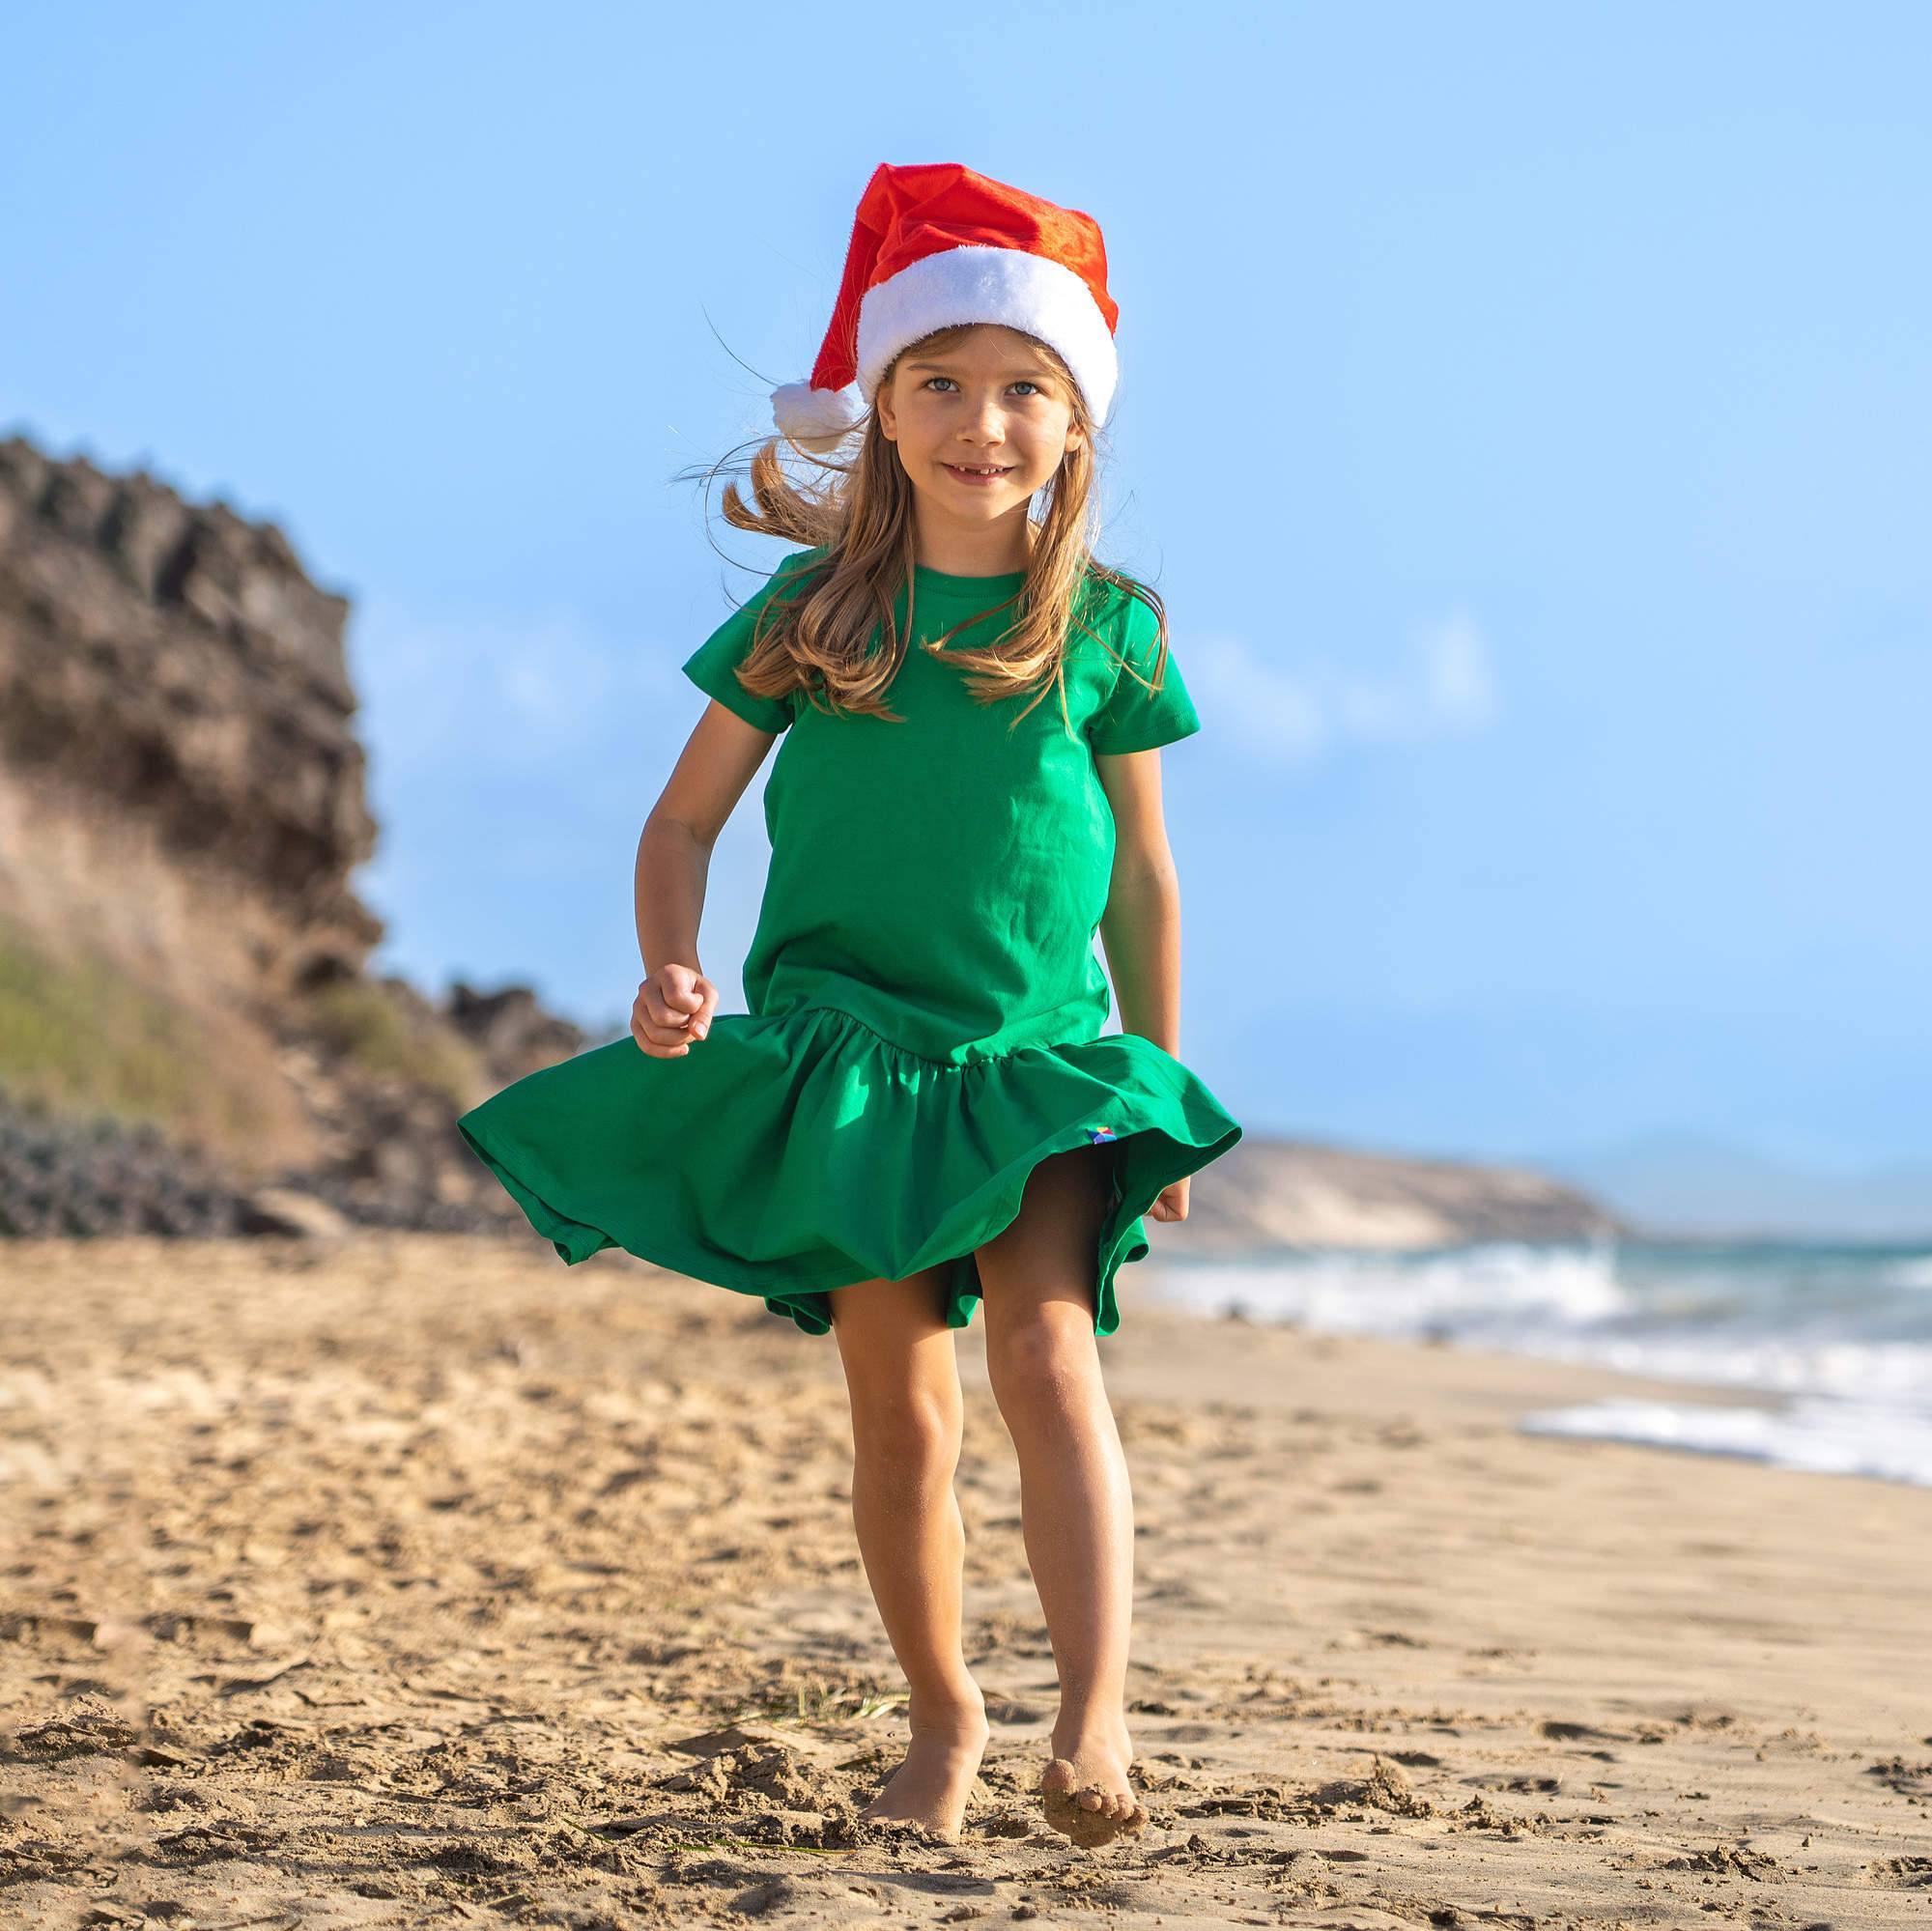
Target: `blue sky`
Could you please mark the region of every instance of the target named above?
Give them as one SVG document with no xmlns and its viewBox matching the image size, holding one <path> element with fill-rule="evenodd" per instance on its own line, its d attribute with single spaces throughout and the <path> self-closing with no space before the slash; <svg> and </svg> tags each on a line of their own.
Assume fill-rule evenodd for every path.
<svg viewBox="0 0 1932 1931">
<path fill-rule="evenodd" d="M 1452 1154 L 1551 1155 L 1654 1133 L 1699 1133 L 1821 1167 L 1932 1156 L 1926 724 L 1932 704 L 1932 274 L 1922 239 L 1932 176 L 1932 12 L 1917 5 L 1421 5 L 844 9 L 802 26 L 791 9 L 314 5 L 14 9 L 0 39 L 13 82 L 0 148 L 11 300 L 0 306 L 0 428 L 279 520 L 316 578 L 355 599 L 350 641 L 383 845 L 357 884 L 391 925 L 378 963 L 425 984 L 526 982 L 590 1024 L 619 1023 L 638 981 L 629 882 L 638 828 L 703 700 L 676 666 L 781 552 L 718 525 L 719 558 L 681 469 L 764 429 L 770 384 L 806 376 L 828 315 L 856 196 L 878 160 L 957 159 L 1094 214 L 1106 229 L 1122 362 L 1101 551 L 1159 584 L 1206 730 L 1166 753 L 1170 825 L 1185 899 L 1183 1055 L 1250 1128 Z M 765 852 L 755 784 L 719 847 L 705 921 L 705 958 L 735 1008 Z"/>
</svg>

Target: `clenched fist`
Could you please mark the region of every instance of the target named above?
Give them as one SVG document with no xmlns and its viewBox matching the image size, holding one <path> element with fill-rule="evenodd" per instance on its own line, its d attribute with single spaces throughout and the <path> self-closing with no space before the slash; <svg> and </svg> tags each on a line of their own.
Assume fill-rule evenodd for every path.
<svg viewBox="0 0 1932 1931">
<path fill-rule="evenodd" d="M 717 986 L 695 968 L 668 962 L 645 978 L 640 983 L 631 1016 L 631 1034 L 642 1051 L 650 1056 L 663 1058 L 687 1056 L 692 1042 L 705 1038 L 718 999 Z"/>
</svg>

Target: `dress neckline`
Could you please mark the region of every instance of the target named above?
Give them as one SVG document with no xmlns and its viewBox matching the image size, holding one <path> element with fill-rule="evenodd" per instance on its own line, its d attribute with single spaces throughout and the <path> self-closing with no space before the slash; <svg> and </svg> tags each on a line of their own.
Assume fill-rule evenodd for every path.
<svg viewBox="0 0 1932 1931">
<path fill-rule="evenodd" d="M 1025 569 L 991 575 L 964 575 L 942 572 L 924 565 L 914 564 L 914 585 L 915 593 L 998 602 L 1023 586 L 1027 574 Z"/>
</svg>

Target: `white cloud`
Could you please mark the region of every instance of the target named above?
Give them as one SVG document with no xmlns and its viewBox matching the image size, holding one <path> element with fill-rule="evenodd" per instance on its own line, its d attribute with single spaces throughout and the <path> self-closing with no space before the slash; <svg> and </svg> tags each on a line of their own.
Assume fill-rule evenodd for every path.
<svg viewBox="0 0 1932 1931">
<path fill-rule="evenodd" d="M 1498 709 L 1497 692 L 1487 639 L 1471 616 L 1461 611 L 1424 632 L 1422 641 L 1436 716 L 1455 729 L 1481 730 L 1495 721 Z"/>
<path fill-rule="evenodd" d="M 1498 713 L 1497 689 L 1487 639 L 1472 616 L 1460 611 L 1421 630 L 1415 638 L 1411 668 L 1377 679 L 1322 663 L 1288 668 L 1272 663 L 1244 639 L 1211 638 L 1199 640 L 1187 651 L 1185 673 L 1214 729 L 1268 762 L 1304 763 L 1351 744 L 1389 745 L 1478 732 L 1492 725 Z"/>
</svg>

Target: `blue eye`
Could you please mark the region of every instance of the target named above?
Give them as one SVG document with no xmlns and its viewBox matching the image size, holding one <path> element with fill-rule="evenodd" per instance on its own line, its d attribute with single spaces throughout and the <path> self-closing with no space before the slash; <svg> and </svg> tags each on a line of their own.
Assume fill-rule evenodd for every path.
<svg viewBox="0 0 1932 1931">
<path fill-rule="evenodd" d="M 1018 388 L 1026 388 L 1037 394 L 1044 393 L 1039 384 L 1029 379 L 1018 379 L 1011 386 Z M 927 378 L 922 386 L 928 387 L 935 383 L 952 383 L 953 379 L 936 375 Z"/>
</svg>

